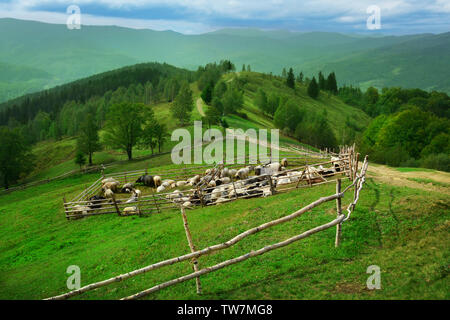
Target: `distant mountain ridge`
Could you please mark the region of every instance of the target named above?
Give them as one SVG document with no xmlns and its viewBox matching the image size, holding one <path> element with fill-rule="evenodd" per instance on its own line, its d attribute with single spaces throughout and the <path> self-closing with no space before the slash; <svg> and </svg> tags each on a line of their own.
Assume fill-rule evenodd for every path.
<svg viewBox="0 0 450 320">
<path fill-rule="evenodd" d="M 302 71 L 309 77 L 321 71 L 336 71 L 339 84 L 359 85 L 364 89 L 370 85 L 379 87 L 388 86 L 419 87 L 424 89 L 450 92 L 450 80 L 444 71 L 450 69 L 450 62 L 443 57 L 450 56 L 450 33 L 372 37 L 322 32 L 311 32 L 303 33 L 280 30 L 236 29 L 225 29 L 199 35 L 186 35 L 170 31 L 138 30 L 112 26 L 82 26 L 81 30 L 68 30 L 65 25 L 60 25 L 11 19 L 0 19 L 0 65 L 11 65 L 41 72 L 37 77 L 32 71 L 29 78 L 11 81 L 15 77 L 13 69 L 2 69 L 3 75 L 0 79 L 0 102 L 26 93 L 40 90 L 95 74 L 138 63 L 151 61 L 164 62 L 177 66 L 194 70 L 200 65 L 224 59 L 232 60 L 239 70 L 243 64 L 250 64 L 253 70 L 280 74 L 283 67 L 293 67 L 296 74 Z"/>
</svg>

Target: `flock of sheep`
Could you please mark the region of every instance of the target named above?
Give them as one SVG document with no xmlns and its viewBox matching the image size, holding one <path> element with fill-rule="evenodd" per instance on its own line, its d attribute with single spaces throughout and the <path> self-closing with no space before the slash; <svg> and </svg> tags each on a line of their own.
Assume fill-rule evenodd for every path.
<svg viewBox="0 0 450 320">
<path fill-rule="evenodd" d="M 138 178 L 135 183 L 126 183 L 121 186 L 120 182 L 113 178 L 102 179 L 101 193 L 90 198 L 86 206 L 78 206 L 76 212 L 83 213 L 101 208 L 105 202 L 112 202 L 129 204 L 130 206 L 123 209 L 123 215 L 138 213 L 138 208 L 131 204 L 137 203 L 143 192 L 135 187 L 140 184 L 153 189 L 158 193 L 165 193 L 165 199 L 184 207 L 191 207 L 197 205 L 204 205 L 217 204 L 230 201 L 237 198 L 265 197 L 271 195 L 277 186 L 295 183 L 304 179 L 314 183 L 323 181 L 323 176 L 329 176 L 341 171 L 342 163 L 338 157 L 332 159 L 333 166 L 329 168 L 311 166 L 301 171 L 287 170 L 288 164 L 287 158 L 278 162 L 255 166 L 248 166 L 238 169 L 223 167 L 207 169 L 203 175 L 198 174 L 186 180 L 177 181 L 169 179 L 164 180 L 159 176 L 144 175 Z M 128 200 L 115 200 L 115 193 L 127 193 L 131 195 Z M 191 190 L 183 191 L 177 190 L 189 186 Z M 172 189 L 177 189 L 169 194 L 170 189 Z"/>
</svg>

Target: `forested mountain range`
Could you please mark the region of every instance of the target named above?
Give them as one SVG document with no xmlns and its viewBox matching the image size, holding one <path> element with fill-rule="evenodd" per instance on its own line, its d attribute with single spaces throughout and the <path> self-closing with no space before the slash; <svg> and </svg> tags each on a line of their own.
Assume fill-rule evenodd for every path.
<svg viewBox="0 0 450 320">
<path fill-rule="evenodd" d="M 193 70 L 206 63 L 228 59 L 234 62 L 239 70 L 242 64 L 251 65 L 252 70 L 268 73 L 280 74 L 284 67 L 293 67 L 296 74 L 302 71 L 307 76 L 311 76 L 321 70 L 325 72 L 337 71 L 339 84 L 358 85 L 364 90 L 371 85 L 380 88 L 387 86 L 417 87 L 423 89 L 450 92 L 450 81 L 442 71 L 450 69 L 450 61 L 444 57 L 450 55 L 450 33 L 373 37 L 321 32 L 264 31 L 255 29 L 226 29 L 199 35 L 186 35 L 170 31 L 137 30 L 111 26 L 84 26 L 79 30 L 68 30 L 66 26 L 11 19 L 0 19 L 0 102 L 31 92 L 37 91 L 102 72 L 133 64 L 152 61 L 163 62 Z M 28 74 L 25 79 L 20 74 Z"/>
</svg>

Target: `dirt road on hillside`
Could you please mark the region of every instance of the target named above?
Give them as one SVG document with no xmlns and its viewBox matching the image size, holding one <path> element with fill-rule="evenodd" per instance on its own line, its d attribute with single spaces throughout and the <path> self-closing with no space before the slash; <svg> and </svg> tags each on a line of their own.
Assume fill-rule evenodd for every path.
<svg viewBox="0 0 450 320">
<path fill-rule="evenodd" d="M 203 101 L 201 97 L 197 99 L 196 103 L 197 109 L 201 116 L 204 117 L 206 116 L 204 111 L 203 108 Z"/>
<path fill-rule="evenodd" d="M 437 171 L 419 171 L 401 172 L 395 169 L 386 166 L 369 163 L 368 176 L 376 180 L 389 184 L 397 186 L 402 186 L 429 191 L 438 192 L 450 195 L 450 187 L 446 187 L 450 184 L 450 173 Z M 424 179 L 436 181 L 439 184 L 428 183 L 426 182 L 422 183 L 410 179 Z"/>
</svg>

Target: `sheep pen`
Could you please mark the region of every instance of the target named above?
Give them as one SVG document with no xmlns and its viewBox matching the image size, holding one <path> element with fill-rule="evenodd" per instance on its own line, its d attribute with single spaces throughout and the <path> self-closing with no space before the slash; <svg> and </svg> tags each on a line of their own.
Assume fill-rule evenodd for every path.
<svg viewBox="0 0 450 320">
<path fill-rule="evenodd" d="M 257 163 L 255 159 L 245 158 L 244 164 L 228 164 L 223 162 L 213 166 L 207 165 L 168 169 L 163 172 L 158 172 L 148 169 L 119 173 L 104 174 L 87 189 L 70 201 L 63 199 L 65 215 L 68 221 L 90 216 L 108 214 L 116 214 L 120 216 L 146 215 L 172 209 L 177 209 L 181 207 L 187 209 L 221 204 L 240 199 L 271 196 L 293 190 L 334 182 L 343 175 L 354 181 L 358 167 L 358 155 L 353 147 L 341 147 L 339 153 L 332 153 L 328 151 L 310 154 L 307 158 L 295 154 L 284 158 L 279 162 Z"/>
</svg>

